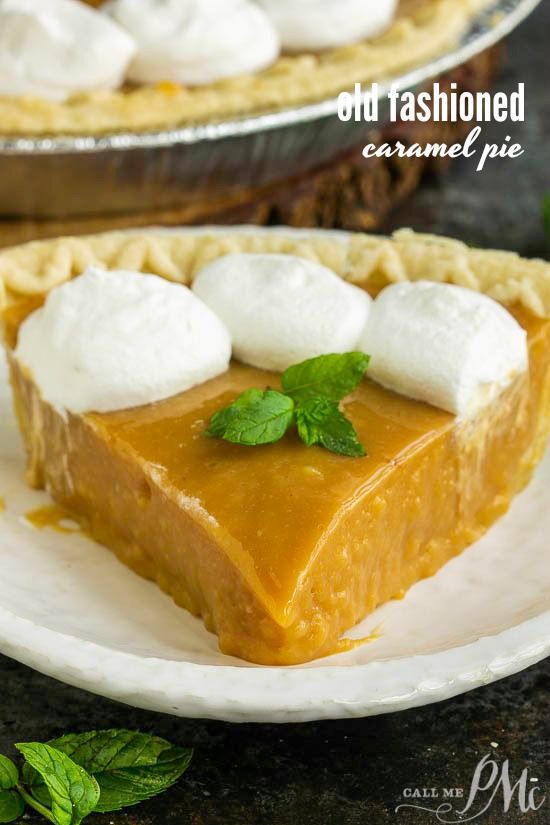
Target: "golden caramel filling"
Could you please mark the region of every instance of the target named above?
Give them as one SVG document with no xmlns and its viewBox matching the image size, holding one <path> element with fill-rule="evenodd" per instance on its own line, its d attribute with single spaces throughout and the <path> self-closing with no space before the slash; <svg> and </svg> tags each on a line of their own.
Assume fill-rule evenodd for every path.
<svg viewBox="0 0 550 825">
<path fill-rule="evenodd" d="M 228 373 L 183 394 L 151 406 L 107 415 L 89 416 L 108 438 L 124 443 L 162 475 L 163 481 L 197 502 L 238 544 L 242 563 L 250 563 L 266 593 L 283 613 L 287 602 L 292 599 L 299 577 L 308 565 L 312 552 L 342 508 L 350 507 L 378 483 L 386 472 L 453 426 L 453 417 L 443 411 L 400 397 L 366 381 L 345 402 L 345 409 L 369 455 L 365 458 L 343 458 L 318 448 L 306 448 L 294 433 L 273 445 L 261 447 L 244 447 L 205 437 L 204 430 L 211 416 L 248 387 L 280 387 L 277 375 L 233 363 Z"/>
</svg>

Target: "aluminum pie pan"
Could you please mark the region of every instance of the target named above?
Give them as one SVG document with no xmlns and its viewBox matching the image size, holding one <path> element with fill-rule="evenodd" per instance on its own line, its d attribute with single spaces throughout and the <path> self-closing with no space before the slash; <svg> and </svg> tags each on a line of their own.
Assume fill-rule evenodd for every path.
<svg viewBox="0 0 550 825">
<path fill-rule="evenodd" d="M 149 211 L 188 206 L 191 212 L 206 202 L 240 203 L 247 193 L 316 169 L 361 144 L 372 130 L 372 124 L 350 122 L 345 124 L 337 118 L 337 97 L 332 97 L 312 104 L 230 120 L 187 126 L 176 129 L 142 133 L 128 132 L 94 136 L 16 137 L 0 138 L 0 215 L 13 217 L 66 218 L 86 215 Z M 413 90 L 462 64 L 502 40 L 534 10 L 541 0 L 499 0 L 491 8 L 478 16 L 458 47 L 415 69 L 379 84 L 381 102 L 379 128 L 387 124 L 387 92 L 390 86 Z"/>
</svg>

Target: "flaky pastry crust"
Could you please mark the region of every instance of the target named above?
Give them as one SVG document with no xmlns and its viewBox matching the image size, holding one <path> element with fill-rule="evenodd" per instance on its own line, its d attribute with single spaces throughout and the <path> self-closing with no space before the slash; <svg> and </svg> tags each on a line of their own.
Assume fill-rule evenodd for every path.
<svg viewBox="0 0 550 825">
<path fill-rule="evenodd" d="M 90 264 L 112 269 L 128 269 L 156 274 L 169 280 L 189 285 L 202 267 L 215 258 L 235 252 L 258 252 L 291 254 L 317 261 L 331 268 L 341 277 L 365 288 L 374 294 L 390 283 L 421 279 L 453 283 L 487 294 L 502 303 L 521 306 L 538 317 L 550 317 L 550 264 L 544 261 L 523 259 L 515 253 L 471 248 L 458 240 L 400 230 L 390 238 L 363 234 L 349 235 L 333 233 L 317 234 L 295 231 L 188 231 L 150 229 L 138 232 L 117 232 L 81 237 L 63 237 L 59 239 L 33 242 L 0 251 L 0 310 L 22 299 L 42 295 L 83 272 Z"/>
</svg>

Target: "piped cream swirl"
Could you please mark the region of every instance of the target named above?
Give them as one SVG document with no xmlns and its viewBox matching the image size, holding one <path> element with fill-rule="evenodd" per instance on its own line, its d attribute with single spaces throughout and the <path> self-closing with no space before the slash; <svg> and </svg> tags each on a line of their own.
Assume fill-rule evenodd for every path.
<svg viewBox="0 0 550 825">
<path fill-rule="evenodd" d="M 129 32 L 138 44 L 138 52 L 130 67 L 129 78 L 135 82 L 146 83 L 166 81 L 193 86 L 205 85 L 221 79 L 257 72 L 271 65 L 279 56 L 280 44 L 277 32 L 264 10 L 249 0 L 111 0 L 101 8 Z"/>
<path fill-rule="evenodd" d="M 129 64 L 136 50 L 133 38 L 112 20 L 76 0 L 0 0 L 0 96 L 32 96 L 61 102 L 79 92 L 115 89 L 122 84 Z"/>
<path fill-rule="evenodd" d="M 55 289 L 49 294 L 44 306 L 30 315 L 20 328 L 15 358 L 32 376 L 44 399 L 59 409 L 73 413 L 106 412 L 152 403 L 185 391 L 226 371 L 231 357 L 231 343 L 229 334 L 220 320 L 187 287 L 169 282 L 157 276 L 125 271 L 107 271 L 91 267 L 81 276 Z"/>
<path fill-rule="evenodd" d="M 361 348 L 371 356 L 368 374 L 371 379 L 400 394 L 429 403 L 462 417 L 472 414 L 495 398 L 516 376 L 528 369 L 528 353 L 526 332 L 506 308 L 487 296 L 462 287 L 425 281 L 392 285 L 383 290 L 373 303 L 368 323 L 361 341 Z"/>
<path fill-rule="evenodd" d="M 282 372 L 289 366 L 322 354 L 347 352 L 356 349 L 369 315 L 371 300 L 366 292 L 343 281 L 331 270 L 313 261 L 289 255 L 273 254 L 232 254 L 217 259 L 200 271 L 193 285 L 193 290 L 222 320 L 231 333 L 235 357 L 256 367 Z"/>
<path fill-rule="evenodd" d="M 256 0 L 269 15 L 279 33 L 284 50 L 291 52 L 320 51 L 346 45 L 368 38 L 380 35 L 390 24 L 394 16 L 398 0 Z"/>
</svg>

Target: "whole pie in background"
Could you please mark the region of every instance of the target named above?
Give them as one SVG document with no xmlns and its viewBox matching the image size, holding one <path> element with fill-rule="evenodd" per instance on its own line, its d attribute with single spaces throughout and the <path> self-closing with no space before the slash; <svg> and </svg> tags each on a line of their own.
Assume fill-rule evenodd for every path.
<svg viewBox="0 0 550 825">
<path fill-rule="evenodd" d="M 365 83 L 382 80 L 437 56 L 458 42 L 475 15 L 492 4 L 493 0 L 378 0 L 375 4 L 354 0 L 305 0 L 301 5 L 289 0 L 182 0 L 159 4 L 158 0 L 112 0 L 104 4 L 79 0 L 0 0 L 0 130 L 3 135 L 85 134 L 166 129 L 192 123 L 213 121 L 304 104 L 330 97 L 360 81 Z M 51 19 L 65 26 L 61 41 L 51 34 Z M 308 25 L 300 28 L 296 21 L 297 6 Z M 357 42 L 357 32 L 370 33 Z"/>
</svg>

